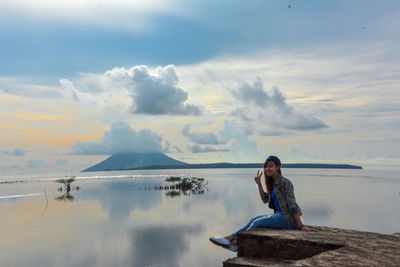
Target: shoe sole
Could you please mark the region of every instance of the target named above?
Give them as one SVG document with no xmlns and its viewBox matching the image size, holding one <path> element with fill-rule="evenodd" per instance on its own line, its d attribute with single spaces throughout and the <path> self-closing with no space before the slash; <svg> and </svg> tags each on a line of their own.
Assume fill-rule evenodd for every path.
<svg viewBox="0 0 400 267">
<path fill-rule="evenodd" d="M 210 238 L 209 240 L 214 244 L 220 246 L 224 248 L 227 248 L 228 249 L 230 245 L 228 244 L 223 244 L 216 241 Z"/>
</svg>

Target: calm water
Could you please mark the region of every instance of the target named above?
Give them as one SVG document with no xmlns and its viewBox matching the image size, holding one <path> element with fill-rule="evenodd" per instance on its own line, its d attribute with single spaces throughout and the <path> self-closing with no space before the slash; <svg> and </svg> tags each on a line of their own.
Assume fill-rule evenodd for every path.
<svg viewBox="0 0 400 267">
<path fill-rule="evenodd" d="M 242 226 L 250 217 L 270 212 L 260 199 L 253 178 L 258 169 L 200 169 L 188 170 L 133 171 L 77 174 L 78 180 L 72 184 L 80 187 L 80 191 L 71 191 L 72 199 L 57 199 L 64 195 L 56 190 L 60 185 L 53 182 L 54 178 L 63 177 L 56 175 L 35 175 L 19 177 L 1 177 L 0 182 L 22 180 L 31 182 L 8 184 L 0 184 L 0 266 L 186 266 L 221 266 L 223 261 L 236 255 L 210 243 L 207 238 L 216 234 L 226 235 Z M 303 211 L 303 221 L 307 224 L 347 228 L 391 234 L 400 231 L 400 171 L 297 169 L 285 169 L 283 174 L 293 182 L 297 199 Z M 163 180 L 170 175 L 205 177 L 209 182 L 205 193 L 171 197 L 163 190 L 154 190 L 154 186 L 166 184 Z M 48 204 L 43 190 L 47 192 Z"/>
</svg>

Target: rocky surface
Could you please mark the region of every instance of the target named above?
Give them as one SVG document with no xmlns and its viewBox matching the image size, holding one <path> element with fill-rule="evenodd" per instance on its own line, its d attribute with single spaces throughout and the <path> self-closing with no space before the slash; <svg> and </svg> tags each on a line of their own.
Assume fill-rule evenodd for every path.
<svg viewBox="0 0 400 267">
<path fill-rule="evenodd" d="M 400 237 L 396 235 L 387 235 L 375 233 L 326 227 L 312 227 L 320 230 L 317 232 L 306 232 L 298 230 L 270 229 L 261 228 L 239 233 L 238 253 L 238 257 L 228 260 L 223 263 L 223 267 L 264 266 L 400 266 Z"/>
</svg>

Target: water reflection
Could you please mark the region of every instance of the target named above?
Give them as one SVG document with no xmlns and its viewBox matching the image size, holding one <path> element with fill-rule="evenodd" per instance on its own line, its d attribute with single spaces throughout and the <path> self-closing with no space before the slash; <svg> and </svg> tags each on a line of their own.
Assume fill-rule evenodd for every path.
<svg viewBox="0 0 400 267">
<path fill-rule="evenodd" d="M 161 186 L 155 189 L 165 190 L 169 190 L 164 194 L 168 197 L 187 196 L 204 194 L 206 189 L 207 191 L 208 189 L 206 186 L 209 182 L 203 178 L 199 178 L 195 177 L 191 178 L 183 178 L 175 176 L 171 176 L 164 180 L 174 185 L 168 186 Z"/>
<path fill-rule="evenodd" d="M 123 221 L 128 219 L 131 212 L 137 209 L 146 211 L 162 202 L 162 195 L 160 191 L 156 190 L 143 190 L 153 184 L 148 182 L 122 181 L 115 181 L 111 182 L 109 181 L 92 188 L 86 188 L 85 190 L 81 190 L 80 200 L 88 201 L 89 200 L 93 201 L 94 200 L 100 203 L 104 210 L 108 211 L 110 220 L 117 221 Z"/>
<path fill-rule="evenodd" d="M 189 196 L 192 195 L 201 195 L 205 193 L 205 191 L 204 189 L 201 189 L 197 190 L 190 190 L 186 191 L 178 190 L 170 190 L 165 193 L 166 196 L 169 197 Z"/>
<path fill-rule="evenodd" d="M 167 184 L 164 181 L 165 176 L 157 178 L 144 178 L 92 181 L 79 181 L 82 190 L 69 192 L 74 200 L 70 201 L 64 192 L 57 192 L 58 185 L 53 182 L 46 184 L 35 183 L 29 184 L 2 185 L 3 195 L 41 193 L 36 196 L 20 198 L 18 203 L 7 199 L 0 202 L 0 213 L 3 217 L 0 221 L 0 266 L 183 266 L 221 266 L 222 261 L 234 256 L 230 251 L 218 249 L 207 240 L 213 234 L 228 234 L 242 226 L 250 217 L 271 212 L 260 199 L 253 177 L 257 170 L 251 169 L 179 170 L 178 175 L 200 175 L 210 181 L 206 190 L 193 193 L 189 191 L 185 194 L 175 189 L 153 189 Z M 399 231 L 400 212 L 398 208 L 400 180 L 380 181 L 372 184 L 362 176 L 378 176 L 373 173 L 360 173 L 359 179 L 354 178 L 356 172 L 350 172 L 351 179 L 346 178 L 347 172 L 338 170 L 331 171 L 309 170 L 285 170 L 285 175 L 291 178 L 295 188 L 296 198 L 303 211 L 304 220 L 306 224 L 348 228 L 392 234 Z M 42 190 L 45 186 L 49 195 L 48 207 Z M 334 178 L 328 179 L 317 176 L 331 173 Z M 163 169 L 153 173 L 165 174 Z M 170 175 L 175 175 L 172 171 L 164 170 Z"/>
<path fill-rule="evenodd" d="M 73 196 L 68 192 L 67 192 L 62 195 L 54 198 L 55 200 L 62 201 L 74 201 L 74 196 Z"/>
<path fill-rule="evenodd" d="M 132 229 L 131 236 L 132 253 L 131 266 L 143 267 L 150 266 L 169 266 L 174 267 L 179 266 L 179 258 L 185 254 L 189 247 L 189 243 L 192 236 L 198 234 L 202 231 L 202 227 L 199 223 L 195 225 L 190 225 L 156 226 L 137 228 Z"/>
<path fill-rule="evenodd" d="M 334 213 L 333 212 L 329 206 L 320 204 L 306 204 L 302 206 L 302 211 L 304 214 L 305 217 L 306 215 L 307 220 L 312 221 L 326 220 L 330 216 Z"/>
</svg>

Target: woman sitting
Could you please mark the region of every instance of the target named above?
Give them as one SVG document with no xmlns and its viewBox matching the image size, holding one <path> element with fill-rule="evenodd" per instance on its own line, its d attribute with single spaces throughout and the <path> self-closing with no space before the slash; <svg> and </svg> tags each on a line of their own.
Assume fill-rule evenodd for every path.
<svg viewBox="0 0 400 267">
<path fill-rule="evenodd" d="M 253 229 L 257 227 L 289 229 L 299 229 L 303 231 L 318 231 L 304 225 L 300 217 L 302 214 L 300 207 L 296 202 L 293 185 L 289 180 L 281 175 L 281 163 L 278 157 L 274 156 L 269 156 L 265 162 L 263 169 L 267 192 L 265 192 L 261 183 L 261 177 L 263 172 L 257 171 L 257 174 L 254 179 L 258 187 L 258 190 L 261 198 L 264 203 L 268 203 L 269 208 L 274 210 L 274 214 L 262 215 L 251 218 L 247 224 L 232 234 L 224 237 L 211 237 L 210 241 L 217 245 L 218 245 L 233 251 L 237 251 L 237 234 L 242 231 Z"/>
</svg>

